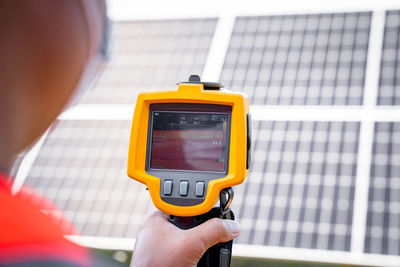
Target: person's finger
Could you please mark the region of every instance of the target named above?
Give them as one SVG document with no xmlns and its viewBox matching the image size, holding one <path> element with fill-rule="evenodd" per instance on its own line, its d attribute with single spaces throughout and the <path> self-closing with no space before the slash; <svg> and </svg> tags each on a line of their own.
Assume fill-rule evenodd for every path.
<svg viewBox="0 0 400 267">
<path fill-rule="evenodd" d="M 226 242 L 235 238 L 240 234 L 240 226 L 238 222 L 231 220 L 225 220 L 214 218 L 198 226 L 189 230 L 188 229 L 188 234 L 195 240 L 200 241 L 205 249 L 205 250 L 214 245 L 221 242 Z"/>
</svg>

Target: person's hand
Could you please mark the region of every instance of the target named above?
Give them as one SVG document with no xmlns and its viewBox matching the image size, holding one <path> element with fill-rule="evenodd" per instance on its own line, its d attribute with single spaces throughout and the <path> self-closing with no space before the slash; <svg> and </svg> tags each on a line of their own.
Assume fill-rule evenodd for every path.
<svg viewBox="0 0 400 267">
<path fill-rule="evenodd" d="M 226 242 L 238 236 L 240 232 L 240 225 L 236 221 L 214 218 L 194 228 L 183 231 L 168 221 L 168 215 L 160 211 L 156 211 L 146 219 L 142 225 L 137 237 L 131 263 L 131 267 L 156 266 L 196 266 L 202 256 L 208 248 L 220 242 Z"/>
</svg>

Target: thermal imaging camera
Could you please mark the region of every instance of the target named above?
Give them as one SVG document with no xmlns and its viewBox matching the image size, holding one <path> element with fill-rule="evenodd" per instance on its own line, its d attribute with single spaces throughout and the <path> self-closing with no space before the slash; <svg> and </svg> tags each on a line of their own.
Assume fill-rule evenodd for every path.
<svg viewBox="0 0 400 267">
<path fill-rule="evenodd" d="M 206 213 L 215 205 L 222 190 L 243 182 L 248 173 L 251 155 L 250 151 L 251 143 L 249 104 L 248 97 L 241 93 L 221 90 L 221 84 L 201 82 L 199 76 L 192 75 L 188 82 L 180 82 L 177 90 L 148 92 L 143 92 L 138 95 L 131 132 L 128 161 L 128 176 L 146 185 L 157 208 L 169 214 L 177 216 L 194 216 Z"/>
<path fill-rule="evenodd" d="M 200 77 L 196 75 L 191 75 L 188 82 L 180 82 L 177 90 L 148 92 L 143 92 L 138 95 L 132 124 L 128 160 L 128 176 L 146 185 L 157 208 L 169 214 L 169 221 L 181 229 L 189 229 L 215 217 L 234 220 L 234 215 L 229 207 L 233 197 L 233 191 L 232 186 L 242 183 L 248 174 L 251 158 L 251 130 L 248 98 L 244 94 L 223 90 L 220 83 L 201 82 Z M 229 267 L 231 258 L 232 241 L 217 244 L 207 250 L 200 260 L 197 266 L 206 267 Z M 219 197 L 220 207 L 214 207 Z"/>
</svg>

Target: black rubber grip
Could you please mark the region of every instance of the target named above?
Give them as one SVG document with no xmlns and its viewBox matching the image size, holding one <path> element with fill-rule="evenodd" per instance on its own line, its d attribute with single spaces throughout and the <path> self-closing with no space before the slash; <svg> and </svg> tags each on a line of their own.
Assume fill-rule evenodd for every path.
<svg viewBox="0 0 400 267">
<path fill-rule="evenodd" d="M 223 243 L 219 243 L 213 246 L 207 250 L 200 260 L 197 265 L 199 267 L 230 267 L 232 247 L 233 241 L 231 241 Z M 186 230 L 195 227 L 208 220 L 212 218 L 220 218 L 220 208 L 214 208 L 205 214 L 193 217 L 181 217 L 170 215 L 169 217 L 169 221 L 181 229 Z M 231 219 L 234 220 L 234 213 L 230 210 Z"/>
</svg>

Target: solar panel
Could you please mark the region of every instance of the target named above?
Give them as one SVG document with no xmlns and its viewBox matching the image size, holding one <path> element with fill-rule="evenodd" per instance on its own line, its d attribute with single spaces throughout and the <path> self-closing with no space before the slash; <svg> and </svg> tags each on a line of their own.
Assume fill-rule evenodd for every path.
<svg viewBox="0 0 400 267">
<path fill-rule="evenodd" d="M 377 122 L 375 125 L 375 131 L 371 170 L 371 182 L 369 190 L 368 216 L 365 246 L 365 251 L 369 253 L 400 255 L 400 154 L 400 122 Z"/>
<path fill-rule="evenodd" d="M 60 121 L 52 127 L 39 153 L 27 178 L 26 183 L 52 201 L 77 228 L 84 235 L 90 236 L 121 237 L 135 237 L 142 218 L 154 209 L 147 192 L 142 184 L 133 181 L 126 176 L 126 160 L 129 141 L 130 121 L 71 121 Z"/>
<path fill-rule="evenodd" d="M 81 103 L 86 104 L 130 104 L 134 103 L 138 92 L 150 89 L 156 90 L 165 89 L 174 89 L 177 81 L 186 81 L 191 74 L 201 74 L 205 64 L 216 24 L 216 19 L 182 19 L 180 20 L 132 21 L 113 23 L 111 59 L 98 79 L 92 91 L 83 96 Z"/>
<path fill-rule="evenodd" d="M 381 64 L 380 85 L 378 99 L 378 105 L 400 105 L 400 71 L 398 67 L 398 63 L 400 59 L 400 43 L 399 39 L 400 25 L 400 10 L 392 10 L 386 12 L 386 19 Z"/>
<path fill-rule="evenodd" d="M 245 91 L 251 99 L 251 104 L 265 105 L 360 105 L 362 102 L 371 13 L 348 13 L 249 17 L 239 17 L 236 21 L 226 58 L 221 77 L 222 82 L 229 88 L 240 91 Z"/>
<path fill-rule="evenodd" d="M 349 250 L 350 243 L 352 216 L 352 207 L 358 147 L 359 127 L 359 122 L 338 122 L 262 121 L 255 125 L 254 165 L 250 175 L 246 182 L 238 188 L 233 207 L 243 228 L 243 230 L 237 242 L 250 244 L 307 248 L 314 248 L 332 250 Z"/>
<path fill-rule="evenodd" d="M 311 254 L 315 252 L 343 253 L 353 260 L 355 253 L 365 253 L 355 260 L 367 259 L 368 253 L 374 253 L 372 259 L 378 254 L 397 255 L 385 261 L 376 260 L 373 265 L 396 265 L 400 260 L 400 176 L 400 113 L 395 107 L 377 108 L 367 104 L 398 105 L 400 100 L 397 77 L 400 23 L 400 11 L 387 11 L 385 24 L 381 68 L 376 70 L 379 83 L 367 76 L 367 57 L 376 52 L 378 40 L 369 41 L 377 29 L 377 18 L 385 12 L 365 12 L 254 16 L 238 16 L 234 23 L 220 79 L 226 88 L 247 93 L 252 104 L 251 110 L 257 112 L 253 126 L 254 149 L 252 170 L 245 183 L 236 187 L 232 209 L 242 225 L 242 232 L 236 244 L 269 248 L 279 247 L 287 251 L 291 248 L 312 249 Z M 142 220 L 154 207 L 144 186 L 129 179 L 126 174 L 126 161 L 131 113 L 127 114 L 126 104 L 133 104 L 137 93 L 144 90 L 174 88 L 177 81 L 186 80 L 190 74 L 203 72 L 210 47 L 215 28 L 221 25 L 216 19 L 165 20 L 114 22 L 113 33 L 114 44 L 110 60 L 91 91 L 78 100 L 78 104 L 97 104 L 86 119 L 84 113 L 62 118 L 51 129 L 31 168 L 26 182 L 55 202 L 85 236 L 134 238 Z M 104 104 L 115 104 L 117 120 L 98 115 L 90 119 Z M 369 195 L 360 206 L 357 192 L 359 181 L 369 181 Z M 358 225 L 367 227 L 359 239 L 353 230 Z M 367 151 L 373 141 L 372 162 L 360 151 Z M 361 173 L 360 168 L 371 169 L 370 177 Z M 363 211 L 367 212 L 367 224 L 356 224 L 363 221 Z M 286 112 L 300 111 L 293 119 Z M 329 117 L 313 116 L 313 110 Z M 378 89 L 378 98 L 368 90 Z M 375 122 L 378 114 L 385 122 Z M 358 239 L 364 246 L 354 246 Z M 263 116 L 265 111 L 271 112 L 267 118 Z M 368 205 L 368 210 L 356 210 Z M 355 111 L 351 117 L 343 115 Z M 370 261 L 364 260 L 362 264 L 369 265 Z M 267 257 L 258 253 L 257 257 Z M 374 137 L 372 126 L 375 123 Z"/>
</svg>

